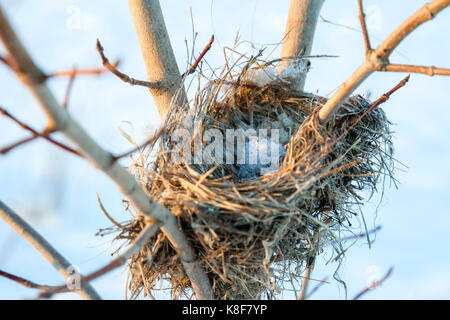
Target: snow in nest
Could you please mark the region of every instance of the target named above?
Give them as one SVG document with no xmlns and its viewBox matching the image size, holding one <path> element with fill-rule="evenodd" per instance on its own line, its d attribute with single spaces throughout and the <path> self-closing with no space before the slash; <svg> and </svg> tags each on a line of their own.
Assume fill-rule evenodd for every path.
<svg viewBox="0 0 450 320">
<path fill-rule="evenodd" d="M 244 81 L 248 84 L 253 85 L 260 87 L 264 87 L 272 82 L 279 80 L 284 81 L 288 83 L 294 83 L 299 77 L 307 72 L 307 64 L 306 60 L 301 60 L 291 64 L 287 67 L 279 74 L 277 75 L 276 68 L 272 66 L 268 66 L 260 68 L 254 68 L 247 71 L 246 76 Z"/>
<path fill-rule="evenodd" d="M 286 152 L 285 148 L 279 143 L 275 141 L 271 141 L 271 138 L 259 137 L 255 135 L 250 137 L 245 143 L 245 163 L 239 165 L 238 176 L 240 180 L 246 180 L 255 178 L 267 174 L 272 173 L 277 171 L 280 163 Z M 250 162 L 250 152 L 257 152 L 257 162 L 254 164 Z"/>
</svg>

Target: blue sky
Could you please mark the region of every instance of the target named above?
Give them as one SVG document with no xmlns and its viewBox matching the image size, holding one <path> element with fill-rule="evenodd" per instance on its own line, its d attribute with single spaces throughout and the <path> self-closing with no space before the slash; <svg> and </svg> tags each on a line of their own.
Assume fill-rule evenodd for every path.
<svg viewBox="0 0 450 320">
<path fill-rule="evenodd" d="M 450 128 L 447 124 L 450 115 L 449 98 L 450 78 L 413 75 L 409 83 L 391 98 L 383 107 L 394 126 L 396 158 L 406 166 L 397 171 L 398 189 L 388 188 L 376 214 L 377 198 L 362 208 L 369 227 L 381 224 L 384 228 L 378 233 L 371 249 L 363 242 L 359 242 L 350 249 L 339 272 L 340 277 L 347 283 L 348 296 L 352 297 L 373 277 L 394 265 L 394 272 L 384 285 L 365 297 L 376 299 L 450 299 L 450 257 L 448 248 L 450 217 Z M 129 219 L 121 206 L 122 196 L 108 179 L 83 161 L 61 151 L 43 141 L 37 141 L 0 158 L 0 199 L 30 222 L 74 264 L 86 274 L 109 261 L 111 249 L 109 238 L 93 237 L 98 228 L 110 225 L 96 204 L 97 191 L 110 213 L 118 220 Z M 39 0 L 0 0 L 25 44 L 41 67 L 48 72 L 68 68 L 101 66 L 95 47 L 95 39 L 100 38 L 110 59 L 118 57 L 123 61 L 121 69 L 136 78 L 145 78 L 146 74 L 126 1 L 116 0 Z M 209 64 L 217 67 L 223 64 L 222 47 L 232 45 L 238 31 L 241 39 L 268 46 L 269 59 L 279 57 L 280 47 L 272 45 L 282 39 L 290 1 L 249 0 L 207 1 L 168 0 L 160 1 L 180 70 L 186 69 L 186 40 L 190 47 L 192 43 L 191 7 L 195 29 L 198 33 L 196 53 L 200 52 L 213 32 L 217 41 L 206 57 Z M 127 86 L 109 74 L 96 78 L 77 78 L 70 104 L 71 113 L 105 149 L 117 152 L 130 149 L 130 144 L 120 135 L 119 126 L 141 141 L 158 125 L 158 116 L 151 97 L 146 89 Z M 327 0 L 322 11 L 323 18 L 336 24 L 319 21 L 312 54 L 335 55 L 339 57 L 314 59 L 305 89 L 328 97 L 364 60 L 363 44 L 358 22 L 356 0 Z M 450 9 L 447 9 L 404 41 L 390 59 L 396 63 L 419 64 L 449 67 L 450 40 L 447 34 L 450 27 Z M 39 283 L 58 284 L 63 278 L 23 240 L 0 220 L 0 268 Z M 417 0 L 369 1 L 365 2 L 372 42 L 375 46 L 406 18 L 426 2 Z M 44 128 L 45 117 L 27 92 L 5 66 L 0 66 L 0 104 L 21 119 L 37 128 Z M 312 277 L 320 279 L 328 275 L 330 281 L 315 294 L 314 298 L 341 299 L 345 297 L 343 288 L 331 277 L 337 265 L 325 263 L 329 253 L 325 252 L 319 259 Z M 121 269 L 94 282 L 94 286 L 104 298 L 124 298 L 126 273 Z M 356 92 L 370 94 L 375 98 L 390 89 L 403 78 L 403 74 L 378 73 L 370 77 Z M 0 299 L 16 299 L 33 297 L 35 292 L 0 278 Z M 0 118 L 0 147 L 27 135 L 5 118 Z M 66 80 L 52 80 L 50 86 L 61 100 L 64 95 Z M 56 298 L 78 298 L 71 294 Z M 243 45 L 242 50 L 253 50 L 250 46 Z"/>
</svg>

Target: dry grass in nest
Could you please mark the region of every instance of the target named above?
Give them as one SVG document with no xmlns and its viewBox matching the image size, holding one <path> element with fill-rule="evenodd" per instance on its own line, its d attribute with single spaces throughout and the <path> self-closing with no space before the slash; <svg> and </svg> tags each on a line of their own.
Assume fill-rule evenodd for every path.
<svg viewBox="0 0 450 320">
<path fill-rule="evenodd" d="M 326 99 L 293 91 L 284 81 L 275 81 L 261 88 L 244 82 L 246 68 L 236 76 L 212 81 L 194 97 L 194 109 L 171 110 L 159 152 L 153 157 L 141 155 L 132 169 L 152 198 L 156 199 L 175 215 L 197 254 L 212 283 L 217 298 L 224 299 L 242 299 L 275 298 L 287 282 L 298 289 L 303 271 L 326 246 L 333 246 L 338 260 L 342 256 L 341 231 L 346 230 L 357 214 L 363 195 L 371 195 L 376 189 L 379 178 L 391 174 L 393 168 L 391 134 L 384 111 L 378 107 L 359 120 L 370 104 L 359 95 L 348 99 L 325 127 L 318 123 L 317 112 Z M 171 139 L 173 131 L 178 127 L 190 128 L 192 137 L 208 128 L 216 128 L 222 131 L 232 128 L 278 128 L 285 153 L 277 171 L 247 179 L 240 177 L 241 166 L 235 164 L 211 165 L 176 163 L 172 162 L 174 143 Z M 134 298 L 140 294 L 151 295 L 153 290 L 158 290 L 162 279 L 168 281 L 172 298 L 191 297 L 193 291 L 176 253 L 163 233 L 159 231 L 129 263 L 131 278 L 129 288 Z M 118 239 L 132 240 L 143 227 L 143 222 L 138 219 L 123 225 Z"/>
</svg>

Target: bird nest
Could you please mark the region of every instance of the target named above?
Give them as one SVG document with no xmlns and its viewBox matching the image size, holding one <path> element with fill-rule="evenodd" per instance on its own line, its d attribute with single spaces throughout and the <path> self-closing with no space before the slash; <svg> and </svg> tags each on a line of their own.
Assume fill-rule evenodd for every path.
<svg viewBox="0 0 450 320">
<path fill-rule="evenodd" d="M 359 213 L 359 205 L 375 191 L 380 177 L 391 176 L 393 151 L 389 123 L 383 110 L 378 107 L 363 116 L 370 103 L 361 96 L 354 96 L 348 99 L 325 126 L 318 122 L 318 110 L 326 102 L 325 98 L 292 90 L 286 81 L 277 79 L 261 86 L 246 80 L 248 67 L 232 77 L 211 80 L 195 96 L 193 106 L 173 107 L 167 118 L 164 131 L 157 150 L 142 152 L 131 168 L 150 196 L 174 214 L 210 280 L 216 297 L 223 299 L 248 299 L 275 298 L 288 282 L 299 289 L 302 272 L 314 263 L 315 258 L 326 246 L 334 248 L 335 258 L 339 259 L 344 255 L 340 237 Z M 133 297 L 152 294 L 166 284 L 173 298 L 192 297 L 192 288 L 178 255 L 164 234 L 159 230 L 129 262 L 130 276 L 129 288 Z M 143 218 L 136 217 L 124 224 L 116 238 L 132 241 L 144 226 Z M 256 162 L 250 163 L 252 145 L 261 152 L 261 144 L 271 160 L 276 159 L 276 166 L 264 164 L 257 156 Z M 239 129 L 251 133 L 244 137 L 245 143 L 240 146 L 229 144 L 225 133 Z M 207 146 L 213 145 L 211 135 L 204 134 L 212 128 L 215 135 L 215 152 L 204 152 Z M 187 137 L 188 143 L 180 146 L 180 138 Z M 264 137 L 256 135 L 261 130 L 267 133 Z M 189 134 L 176 134 L 180 129 Z M 232 152 L 231 161 L 224 161 Z M 199 153 L 199 146 L 205 148 Z"/>
</svg>

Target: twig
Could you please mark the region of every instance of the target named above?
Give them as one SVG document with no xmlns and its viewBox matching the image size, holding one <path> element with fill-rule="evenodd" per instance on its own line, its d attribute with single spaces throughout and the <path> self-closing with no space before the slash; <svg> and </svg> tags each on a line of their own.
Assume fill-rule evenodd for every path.
<svg viewBox="0 0 450 320">
<path fill-rule="evenodd" d="M 303 300 L 309 299 L 314 293 L 318 291 L 323 284 L 327 283 L 328 277 L 326 277 L 317 283 L 317 284 L 304 298 L 303 296 Z"/>
<path fill-rule="evenodd" d="M 291 0 L 282 49 L 281 56 L 282 60 L 278 67 L 278 73 L 281 73 L 292 64 L 301 63 L 301 60 L 283 59 L 286 57 L 293 57 L 306 56 L 310 55 L 317 22 L 324 0 Z M 299 75 L 292 84 L 294 88 L 300 91 L 304 89 L 307 74 L 306 72 Z"/>
<path fill-rule="evenodd" d="M 74 76 L 90 75 L 97 76 L 95 75 L 100 75 L 105 73 L 110 70 L 103 68 L 90 68 L 80 69 L 76 68 L 76 75 Z M 70 77 L 72 77 L 72 76 L 74 72 L 74 67 L 73 69 L 67 70 L 61 70 L 47 75 L 47 78 Z M 120 60 L 116 60 L 112 65 L 115 69 L 119 66 L 120 62 Z"/>
<path fill-rule="evenodd" d="M 371 47 L 370 40 L 365 19 L 365 14 L 363 8 L 362 0 L 358 0 L 359 19 L 360 21 L 362 31 L 363 35 L 364 42 L 366 50 L 366 55 L 368 55 L 372 49 Z"/>
<path fill-rule="evenodd" d="M 0 56 L 0 62 L 4 63 L 5 65 L 9 67 L 10 66 L 8 61 L 6 57 Z"/>
<path fill-rule="evenodd" d="M 166 28 L 160 4 L 158 0 L 128 0 L 130 10 L 147 73 L 147 79 L 149 82 L 164 83 L 165 85 L 160 88 L 149 88 L 161 119 L 164 119 L 171 105 L 181 106 L 189 104 L 188 103 L 181 76 L 170 41 Z"/>
<path fill-rule="evenodd" d="M 164 233 L 177 253 L 190 280 L 194 291 L 198 299 L 212 299 L 214 296 L 210 281 L 198 261 L 194 251 L 176 220 L 169 210 L 148 196 L 146 192 L 136 180 L 134 176 L 119 164 L 113 155 L 100 147 L 57 101 L 45 82 L 41 81 L 43 73 L 34 63 L 27 51 L 18 38 L 6 17 L 0 8 L 0 38 L 11 56 L 17 64 L 17 75 L 38 100 L 42 109 L 46 112 L 50 128 L 60 131 L 74 143 L 93 166 L 101 170 L 115 182 L 119 189 L 130 201 L 139 214 L 146 217 L 154 223 L 163 223 L 161 229 Z"/>
<path fill-rule="evenodd" d="M 13 143 L 10 145 L 1 149 L 0 150 L 0 154 L 2 155 L 6 154 L 12 150 L 15 149 L 20 146 L 31 141 L 37 140 L 36 139 L 40 136 L 32 136 L 18 141 L 18 142 Z"/>
<path fill-rule="evenodd" d="M 6 278 L 19 284 L 25 287 L 40 290 L 49 290 L 50 286 L 46 285 L 40 285 L 28 280 L 23 278 L 4 271 L 0 269 L 0 276 Z"/>
<path fill-rule="evenodd" d="M 123 254 L 119 255 L 112 261 L 103 267 L 93 272 L 86 276 L 80 278 L 81 287 L 87 286 L 92 281 L 98 278 L 123 265 L 135 254 L 139 251 L 154 234 L 158 230 L 161 225 L 150 223 L 141 231 L 137 237 L 127 249 Z M 47 290 L 39 294 L 39 298 L 49 298 L 53 295 L 57 293 L 61 293 L 70 291 L 65 285 L 51 287 Z"/>
<path fill-rule="evenodd" d="M 115 66 L 111 64 L 104 54 L 104 49 L 101 44 L 99 40 L 100 39 L 97 39 L 96 44 L 96 48 L 101 58 L 103 66 L 108 70 L 115 75 L 121 80 L 124 82 L 128 83 L 133 86 L 135 85 L 150 88 L 161 88 L 165 85 L 164 84 L 163 82 L 151 82 L 139 80 L 134 79 L 123 73 L 118 70 Z"/>
<path fill-rule="evenodd" d="M 394 267 L 390 267 L 386 274 L 379 280 L 375 281 L 360 292 L 353 298 L 353 300 L 357 300 L 370 291 L 382 285 L 383 282 L 392 274 L 393 268 Z"/>
<path fill-rule="evenodd" d="M 352 240 L 361 238 L 366 237 L 366 236 L 377 232 L 381 230 L 383 228 L 380 226 L 378 226 L 373 229 L 369 231 L 366 233 L 361 233 L 345 237 L 341 239 L 343 241 Z"/>
<path fill-rule="evenodd" d="M 65 93 L 64 99 L 62 105 L 63 108 L 67 109 L 70 97 L 71 92 L 73 87 L 74 81 L 78 73 L 78 71 L 76 67 L 74 67 L 70 75 L 69 80 Z"/>
<path fill-rule="evenodd" d="M 418 73 L 433 76 L 437 75 L 450 76 L 450 69 L 446 68 L 440 68 L 432 66 L 422 66 L 412 65 L 394 64 L 390 64 L 388 65 L 383 67 L 380 71 L 396 72 L 401 72 Z"/>
<path fill-rule="evenodd" d="M 374 109 L 389 99 L 391 95 L 401 88 L 406 85 L 410 78 L 410 74 L 403 79 L 393 88 L 386 93 L 381 96 L 367 108 L 367 110 L 343 133 L 345 134 L 351 131 L 356 125 L 362 119 L 369 113 Z"/>
<path fill-rule="evenodd" d="M 121 159 L 127 157 L 136 152 L 141 150 L 150 145 L 154 145 L 156 142 L 161 136 L 164 131 L 164 128 L 161 128 L 157 130 L 155 134 L 150 137 L 147 141 L 137 147 L 130 150 L 130 151 L 119 154 L 115 156 L 114 156 L 116 160 Z"/>
<path fill-rule="evenodd" d="M 0 200 L 0 217 L 16 231 L 20 235 L 26 240 L 49 262 L 67 279 L 71 279 L 72 275 L 69 271 L 69 269 L 72 265 L 55 249 L 51 245 L 48 241 L 47 241 L 38 233 L 23 219 L 9 208 Z M 90 285 L 85 285 L 76 292 L 85 299 L 102 299 Z"/>
<path fill-rule="evenodd" d="M 432 19 L 441 11 L 450 5 L 450 0 L 434 0 L 426 5 L 408 18 L 396 29 L 392 33 L 384 42 L 375 49 L 369 51 L 364 62 L 342 85 L 337 91 L 323 106 L 319 112 L 319 119 L 322 123 L 326 123 L 332 115 L 341 104 L 368 76 L 377 71 L 388 71 L 390 63 L 389 58 L 394 49 L 412 32 L 420 25 Z M 414 73 L 418 71 L 424 71 L 416 68 L 408 68 L 404 67 L 401 71 Z"/>
<path fill-rule="evenodd" d="M 205 47 L 204 49 L 193 64 L 192 65 L 187 72 L 183 73 L 181 77 L 184 78 L 184 77 L 193 73 L 194 73 L 200 62 L 208 51 L 211 49 L 212 44 L 214 40 L 214 35 L 212 35 L 208 43 Z"/>
<path fill-rule="evenodd" d="M 57 141 L 52 138 L 46 133 L 40 133 L 26 124 L 19 120 L 5 109 L 0 106 L 0 115 L 3 115 L 7 117 L 24 129 L 32 133 L 36 137 L 40 137 L 55 145 L 68 152 L 76 155 L 80 157 L 83 157 L 79 152 L 72 148 Z M 33 140 L 29 138 L 21 141 L 20 142 L 8 147 L 1 150 L 3 151 L 5 149 L 9 151 L 13 148 L 24 143 Z"/>
</svg>

